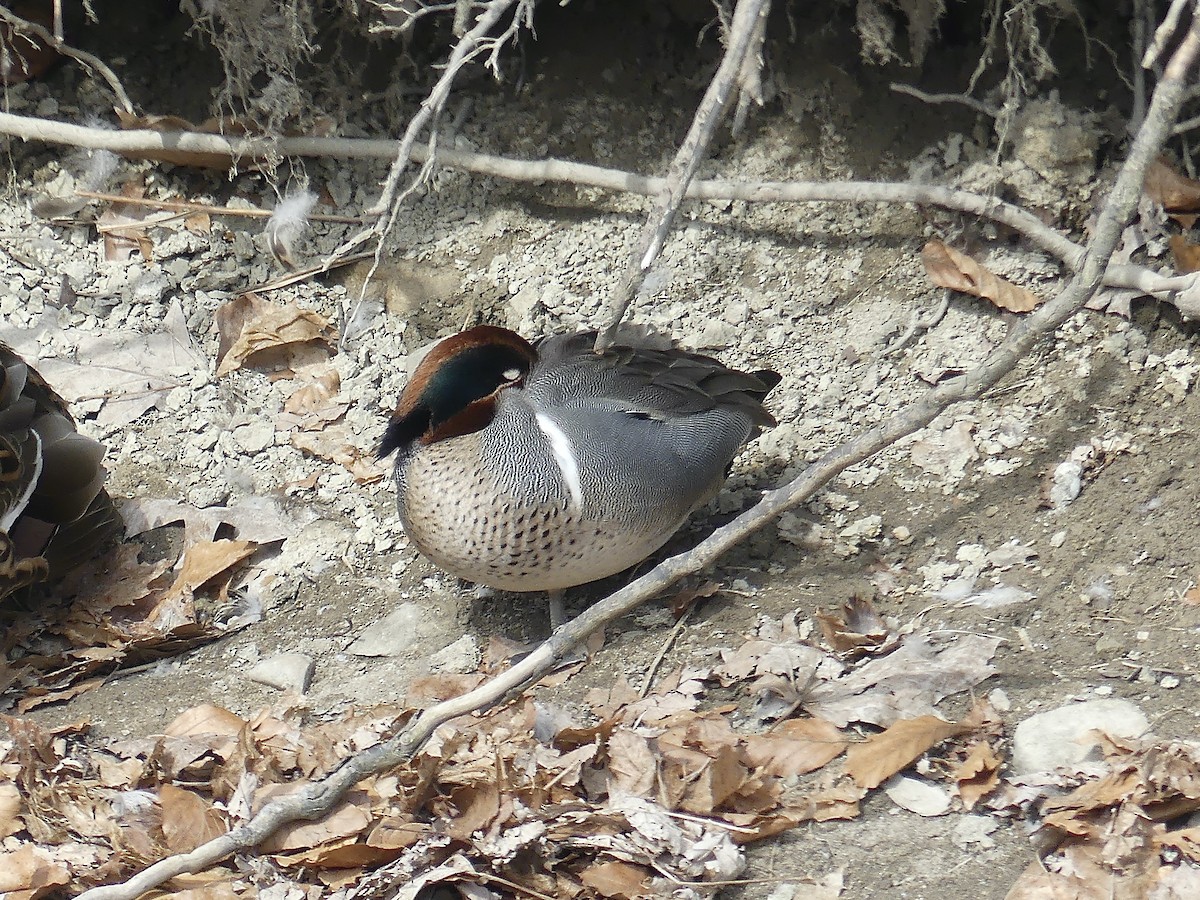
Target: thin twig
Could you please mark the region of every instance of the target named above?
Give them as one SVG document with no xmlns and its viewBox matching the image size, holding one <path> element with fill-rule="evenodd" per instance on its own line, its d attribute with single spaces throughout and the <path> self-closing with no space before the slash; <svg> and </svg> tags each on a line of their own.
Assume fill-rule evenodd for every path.
<svg viewBox="0 0 1200 900">
<path fill-rule="evenodd" d="M 489 49 L 494 59 L 499 47 L 516 34 L 522 21 L 521 10 L 526 10 L 525 22 L 532 16 L 529 0 L 489 0 L 473 26 L 459 38 L 451 52 L 444 71 L 410 121 L 394 153 L 394 158 L 379 197 L 367 212 L 376 218 L 374 225 L 351 238 L 329 255 L 328 262 L 347 255 L 366 242 L 375 239 L 374 261 L 363 282 L 358 296 L 352 308 L 343 310 L 343 325 L 355 320 L 367 296 L 369 284 L 382 261 L 386 236 L 394 228 L 403 201 L 427 180 L 434 167 L 436 148 L 436 127 L 448 101 L 454 81 L 465 66 Z M 400 186 L 402 174 L 414 159 L 417 137 L 427 126 L 431 129 L 430 142 L 421 169 L 401 193 Z M 506 12 L 519 3 L 518 10 L 508 28 L 497 38 L 492 33 Z M 343 326 L 343 342 L 351 331 Z"/>
<path fill-rule="evenodd" d="M 159 200 L 150 198 L 131 198 L 120 195 L 84 190 L 76 190 L 75 195 L 82 198 L 105 201 L 133 206 L 178 211 L 188 213 L 203 213 L 213 215 L 237 217 L 268 218 L 274 214 L 274 210 L 257 208 L 242 208 L 210 205 L 188 201 Z M 363 217 L 315 213 L 311 213 L 306 217 L 311 221 L 345 224 L 361 224 L 365 221 Z"/>
<path fill-rule="evenodd" d="M 93 888 L 79 895 L 80 900 L 131 900 L 179 875 L 202 871 L 233 853 L 256 846 L 288 822 L 317 819 L 332 809 L 352 786 L 370 774 L 384 771 L 410 759 L 441 724 L 488 706 L 544 676 L 580 642 L 686 576 L 701 570 L 756 530 L 802 502 L 839 473 L 928 424 L 950 405 L 976 398 L 1010 372 L 1038 344 L 1083 307 L 1100 285 L 1105 267 L 1115 249 L 1124 226 L 1135 211 L 1147 167 L 1158 152 L 1179 111 L 1186 77 L 1200 48 L 1200 25 L 1197 21 L 1173 55 L 1153 96 L 1146 119 L 1104 204 L 1076 274 L 1061 292 L 1020 323 L 1003 343 L 976 368 L 931 390 L 925 397 L 856 438 L 826 453 L 787 485 L 765 493 L 761 501 L 685 553 L 670 558 L 560 627 L 526 658 L 474 690 L 423 710 L 403 731 L 384 743 L 351 757 L 326 778 L 268 804 L 244 824 L 184 854 L 164 858 L 121 884 Z"/>
<path fill-rule="evenodd" d="M 882 352 L 881 356 L 885 357 L 894 355 L 899 352 L 920 333 L 934 328 L 940 322 L 947 312 L 953 291 L 949 289 L 943 289 L 938 305 L 928 316 L 924 316 L 920 310 L 915 311 L 905 332 Z"/>
<path fill-rule="evenodd" d="M 598 332 L 595 347 L 600 351 L 614 342 L 621 320 L 661 250 L 694 175 L 722 119 L 742 70 L 743 64 L 758 32 L 757 23 L 769 11 L 769 0 L 738 0 L 730 27 L 726 51 L 693 119 L 689 130 L 677 152 L 647 220 L 630 256 L 629 263 L 607 305 L 606 326 Z"/>
<path fill-rule="evenodd" d="M 924 102 L 931 104 L 954 103 L 965 105 L 993 119 L 999 118 L 1001 110 L 967 94 L 942 93 L 930 94 L 911 85 L 892 81 L 889 86 L 892 91 L 909 95 Z"/>
<path fill-rule="evenodd" d="M 124 111 L 134 115 L 134 107 L 119 79 L 109 66 L 94 55 L 70 46 L 63 41 L 61 34 L 56 34 L 37 23 L 29 21 L 16 15 L 7 8 L 0 6 L 0 18 L 17 31 L 34 34 L 59 53 L 74 59 L 86 67 L 94 69 L 107 83 Z"/>
<path fill-rule="evenodd" d="M 1146 51 L 1141 62 L 1143 68 L 1150 69 L 1156 65 L 1165 48 L 1168 41 L 1177 35 L 1179 23 L 1184 10 L 1191 4 L 1189 0 L 1172 0 L 1171 4 L 1165 17 L 1155 32 L 1151 45 Z"/>
<path fill-rule="evenodd" d="M 692 604 L 684 612 L 677 621 L 668 635 L 662 647 L 645 674 L 638 694 L 639 698 L 645 698 L 649 692 L 657 672 L 667 654 L 686 626 L 692 612 L 698 604 Z"/>
</svg>

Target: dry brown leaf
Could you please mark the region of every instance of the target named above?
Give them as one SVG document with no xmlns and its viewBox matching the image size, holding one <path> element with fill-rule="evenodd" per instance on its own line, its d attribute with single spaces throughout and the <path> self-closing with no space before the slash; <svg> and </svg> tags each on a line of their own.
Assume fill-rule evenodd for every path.
<svg viewBox="0 0 1200 900">
<path fill-rule="evenodd" d="M 898 636 L 875 610 L 869 596 L 854 595 L 844 604 L 838 615 L 817 611 L 814 616 L 820 626 L 826 642 L 837 653 L 848 659 L 852 659 L 882 651 L 896 644 Z"/>
<path fill-rule="evenodd" d="M 1182 273 L 1200 271 L 1200 245 L 1189 242 L 1183 235 L 1174 234 L 1169 237 L 1168 242 L 1174 261 L 1176 270 Z"/>
<path fill-rule="evenodd" d="M 194 792 L 177 787 L 171 784 L 163 784 L 159 790 L 159 796 L 162 809 L 162 831 L 171 853 L 186 853 L 198 846 L 225 833 L 228 829 L 223 815 L 207 801 Z"/>
<path fill-rule="evenodd" d="M 331 364 L 302 374 L 306 382 L 290 395 L 284 404 L 285 411 L 298 415 L 307 415 L 317 413 L 328 408 L 333 397 L 337 395 L 340 385 L 340 373 Z M 338 413 L 339 417 L 344 411 L 344 406 Z"/>
<path fill-rule="evenodd" d="M 22 807 L 21 795 L 16 785 L 10 781 L 0 782 L 0 840 L 20 831 L 24 826 L 19 817 Z"/>
<path fill-rule="evenodd" d="M 178 737 L 212 734 L 231 736 L 237 736 L 248 724 L 246 720 L 226 709 L 208 703 L 204 703 L 186 710 L 175 718 L 167 727 L 164 732 L 167 736 Z"/>
<path fill-rule="evenodd" d="M 708 581 L 694 588 L 683 588 L 671 598 L 670 603 L 673 617 L 677 622 L 686 613 L 696 605 L 699 600 L 710 598 L 719 590 L 720 586 L 716 582 Z"/>
<path fill-rule="evenodd" d="M 1000 783 L 999 771 L 1002 761 L 988 741 L 979 741 L 971 749 L 967 757 L 960 765 L 952 776 L 957 785 L 958 792 L 966 810 L 972 809 L 979 800 L 993 791 Z"/>
<path fill-rule="evenodd" d="M 651 873 L 643 867 L 620 861 L 610 861 L 590 866 L 580 873 L 580 878 L 585 885 L 604 897 L 632 900 L 647 896 L 647 883 Z"/>
<path fill-rule="evenodd" d="M 877 787 L 883 782 L 915 761 L 924 753 L 945 739 L 963 733 L 966 729 L 961 725 L 945 721 L 935 716 L 927 715 L 914 719 L 900 720 L 882 732 L 871 736 L 864 742 L 852 745 L 846 752 L 846 772 L 859 786 L 869 790 Z"/>
<path fill-rule="evenodd" d="M 680 805 L 683 810 L 704 816 L 710 815 L 725 805 L 730 798 L 741 791 L 748 781 L 748 771 L 739 761 L 737 752 L 732 746 L 726 745 L 717 749 L 716 754 L 700 770 L 698 777 L 694 777 Z"/>
<path fill-rule="evenodd" d="M 363 867 L 375 867 L 392 861 L 400 855 L 403 850 L 374 847 L 361 843 L 355 836 L 341 840 L 322 844 L 317 847 L 286 854 L 276 854 L 271 857 L 278 864 L 286 868 L 300 867 L 318 870 L 359 869 Z"/>
<path fill-rule="evenodd" d="M 848 745 L 846 738 L 833 724 L 821 719 L 809 718 L 788 720 L 778 725 L 769 732 L 759 735 L 746 735 L 744 758 L 752 770 L 774 777 L 790 777 L 818 770 L 840 755 Z"/>
<path fill-rule="evenodd" d="M 291 851 L 305 851 L 323 844 L 340 841 L 359 835 L 367 830 L 371 822 L 369 813 L 358 804 L 357 792 L 353 792 L 348 800 L 317 821 L 287 824 L 260 845 L 265 852 L 275 854 Z M 276 791 L 260 791 L 255 800 L 277 797 L 284 792 Z"/>
<path fill-rule="evenodd" d="M 500 812 L 500 786 L 497 779 L 493 778 L 488 780 L 459 788 L 452 793 L 451 800 L 458 811 L 458 815 L 451 819 L 444 830 L 448 834 L 457 839 L 465 841 L 475 832 L 488 827 Z"/>
<path fill-rule="evenodd" d="M 618 729 L 611 734 L 607 743 L 607 750 L 609 761 L 608 771 L 611 789 L 637 796 L 652 795 L 660 762 L 646 738 L 624 729 Z"/>
<path fill-rule="evenodd" d="M 1131 900 L 1149 897 L 1152 877 L 1133 875 L 1126 877 L 1114 872 L 1100 861 L 1098 848 L 1088 845 L 1068 846 L 1058 854 L 1031 862 L 1005 896 L 1005 900 L 1120 900 Z"/>
<path fill-rule="evenodd" d="M 370 453 L 359 449 L 352 441 L 346 428 L 342 426 L 329 428 L 321 432 L 301 432 L 291 436 L 291 444 L 298 449 L 315 457 L 341 465 L 351 473 L 358 484 L 370 484 L 380 481 L 389 474 L 389 467 L 387 463 L 375 459 Z"/>
<path fill-rule="evenodd" d="M 1165 158 L 1160 156 L 1147 167 L 1144 183 L 1144 193 L 1168 212 L 1189 212 L 1200 211 L 1200 182 L 1180 174 Z"/>
<path fill-rule="evenodd" d="M 280 305 L 266 301 L 251 292 L 238 297 L 219 308 L 216 317 L 219 336 L 217 376 L 221 377 L 244 366 L 267 370 L 275 377 L 294 377 L 295 370 L 306 364 L 316 364 L 324 361 L 336 342 L 336 333 L 327 319 L 315 312 L 289 304 Z"/>
<path fill-rule="evenodd" d="M 416 699 L 442 701 L 465 694 L 477 687 L 485 680 L 485 676 L 479 673 L 460 674 L 456 673 L 446 673 L 419 677 L 411 681 L 407 693 L 409 700 Z"/>
<path fill-rule="evenodd" d="M 105 260 L 111 262 L 128 262 L 135 253 L 140 253 L 143 259 L 149 261 L 153 259 L 153 243 L 146 231 L 152 223 L 145 221 L 152 210 L 147 207 L 136 204 L 112 202 L 97 219 L 97 229 L 103 236 Z M 140 179 L 127 182 L 121 187 L 121 196 L 131 199 L 140 199 L 144 197 L 145 185 Z"/>
<path fill-rule="evenodd" d="M 189 231 L 196 234 L 207 235 L 211 232 L 211 217 L 208 212 L 198 211 L 187 214 L 183 221 L 184 227 Z"/>
<path fill-rule="evenodd" d="M 208 582 L 229 572 L 233 567 L 253 554 L 258 546 L 255 542 L 242 540 L 219 540 L 195 544 L 185 551 L 178 576 L 166 593 L 164 599 L 191 595 Z"/>
<path fill-rule="evenodd" d="M 242 897 L 254 896 L 245 890 L 245 881 L 228 875 L 223 875 L 220 880 L 213 880 L 201 885 L 171 891 L 170 896 L 171 900 L 237 900 Z M 171 881 L 172 887 L 182 879 L 176 878 Z"/>
<path fill-rule="evenodd" d="M 1001 308 L 1015 312 L 1029 312 L 1043 301 L 1031 292 L 997 276 L 975 260 L 939 241 L 929 241 L 922 250 L 921 257 L 929 277 L 935 285 L 986 299 Z"/>
<path fill-rule="evenodd" d="M 56 860 L 45 849 L 29 844 L 25 844 L 14 850 L 0 850 L 0 894 L 8 900 L 33 900 L 57 888 L 70 884 L 71 876 L 66 866 Z"/>
</svg>

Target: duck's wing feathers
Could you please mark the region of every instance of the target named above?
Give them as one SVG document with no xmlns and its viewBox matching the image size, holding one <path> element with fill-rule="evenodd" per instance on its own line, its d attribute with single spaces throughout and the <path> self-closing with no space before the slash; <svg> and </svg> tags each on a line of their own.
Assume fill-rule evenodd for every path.
<svg viewBox="0 0 1200 900">
<path fill-rule="evenodd" d="M 777 373 L 767 370 L 747 374 L 730 368 L 712 357 L 675 348 L 663 349 L 648 346 L 616 345 L 597 355 L 593 350 L 595 331 L 547 338 L 536 345 L 538 360 L 528 379 L 525 390 L 551 408 L 584 397 L 623 405 L 630 415 L 662 419 L 682 418 L 716 409 L 743 414 L 753 426 L 770 426 L 776 423 L 763 406 L 765 395 L 781 380 Z"/>
</svg>

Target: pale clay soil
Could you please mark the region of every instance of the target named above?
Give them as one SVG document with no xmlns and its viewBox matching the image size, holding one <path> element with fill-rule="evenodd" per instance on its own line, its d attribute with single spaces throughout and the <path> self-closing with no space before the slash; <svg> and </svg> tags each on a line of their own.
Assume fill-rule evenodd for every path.
<svg viewBox="0 0 1200 900">
<path fill-rule="evenodd" d="M 1077 317 L 981 401 L 952 408 L 930 431 L 965 423 L 976 458 L 915 464 L 912 439 L 847 473 L 780 527 L 769 526 L 709 574 L 726 588 L 694 614 L 663 667 L 711 660 L 716 648 L 736 646 L 760 616 L 834 608 L 857 591 L 886 586 L 875 605 L 898 620 L 1001 637 L 995 676 L 980 687 L 1008 695 L 1007 724 L 1079 697 L 1115 696 L 1140 704 L 1160 736 L 1191 737 L 1197 728 L 1200 610 L 1180 600 L 1196 576 L 1195 532 L 1200 486 L 1193 439 L 1200 403 L 1189 384 L 1197 360 L 1195 332 L 1165 308 L 1143 302 L 1129 320 L 1092 311 Z M 391 483 L 357 486 L 347 474 L 281 443 L 250 454 L 228 437 L 232 429 L 279 407 L 283 395 L 261 373 L 240 372 L 220 380 L 209 377 L 105 439 L 115 495 L 181 497 L 201 505 L 261 494 L 314 517 L 287 544 L 295 579 L 267 596 L 263 620 L 230 638 L 32 714 L 45 724 L 89 719 L 96 740 L 153 734 L 183 710 L 206 700 L 246 715 L 279 696 L 244 676 L 254 662 L 283 650 L 308 654 L 317 665 L 308 701 L 316 716 L 402 696 L 411 677 L 430 671 L 430 657 L 464 635 L 534 640 L 547 632 L 542 598 L 474 598 L 471 590 L 415 554 L 397 527 Z M 895 206 L 688 204 L 651 284 L 631 314 L 736 365 L 775 368 L 784 376 L 769 405 L 781 424 L 741 455 L 727 490 L 666 548 L 682 550 L 831 447 L 861 432 L 928 390 L 927 377 L 972 365 L 1003 339 L 1016 318 L 974 298 L 955 296 L 943 321 L 894 356 L 882 355 L 917 311 L 935 308 L 940 295 L 924 278 L 918 251 L 931 235 L 995 235 L 994 228 L 950 214 Z M 400 216 L 388 278 L 401 298 L 367 337 L 336 359 L 360 447 L 373 445 L 403 384 L 405 354 L 476 319 L 504 324 L 530 335 L 597 322 L 647 207 L 646 201 L 584 188 L 520 185 L 446 171 Z M 968 165 L 993 159 L 987 124 L 961 107 L 930 107 L 888 92 L 886 82 L 905 73 L 864 69 L 852 48 L 813 34 L 776 63 L 777 97 L 701 168 L 704 175 L 748 179 L 906 179 L 971 185 Z M 477 79 L 468 89 L 475 102 L 456 139 L 461 147 L 518 157 L 559 156 L 652 173 L 664 169 L 708 76 L 686 47 L 630 46 L 625 56 L 568 28 L 529 45 L 525 86 L 518 94 Z M 5 324 L 23 328 L 37 320 L 66 270 L 81 297 L 67 327 L 153 329 L 173 298 L 182 305 L 193 337 L 212 360 L 216 346 L 213 311 L 242 288 L 278 274 L 252 220 L 216 220 L 210 237 L 165 245 L 153 264 L 102 263 L 94 230 L 48 225 L 30 215 L 30 193 L 76 163 L 61 149 L 13 143 L 15 182 L 0 204 L 0 265 L 9 286 L 0 304 Z M 750 849 L 747 878 L 846 871 L 846 897 L 1002 897 L 1035 852 L 1020 824 L 1002 823 L 989 848 L 955 842 L 959 814 L 924 820 L 875 793 L 858 820 L 800 827 Z M 638 682 L 671 629 L 669 615 L 652 603 L 614 628 L 593 663 L 557 691 L 565 703 L 623 673 Z M 997 548 L 1015 540 L 1037 554 L 993 578 L 1032 593 L 1033 599 L 992 610 L 949 603 L 936 592 L 963 569 L 959 547 Z M 1115 436 L 1126 447 L 1061 511 L 1040 506 L 1046 475 L 1079 445 Z M 77 119 L 103 107 L 103 96 L 65 67 L 46 80 L 13 90 L 12 109 Z M 274 203 L 261 176 L 224 177 L 162 166 L 151 182 L 177 197 Z M 370 205 L 383 165 L 310 160 L 307 171 L 350 214 Z M 391 657 L 363 658 L 348 647 L 405 600 L 423 612 L 414 634 Z M 1057 266 L 1014 240 L 999 261 L 1004 273 L 1048 297 L 1059 284 Z M 272 296 L 334 316 L 348 289 L 335 278 L 306 282 Z M 1092 210 L 1088 190 L 1068 172 L 1057 190 L 1077 223 Z M 317 226 L 301 251 L 314 261 L 350 232 L 343 226 Z M 620 576 L 570 595 L 576 609 L 627 580 Z M 319 471 L 319 489 L 285 496 L 281 486 Z M 172 99 L 142 89 L 146 108 L 172 113 Z M 364 113 L 364 133 L 388 133 L 390 125 Z M 966 709 L 961 695 L 941 705 L 946 716 Z M 1084 96 L 1067 100 L 1102 111 L 1107 101 Z M 728 895 L 765 898 L 769 884 Z M 24 255 L 42 260 L 41 272 L 17 262 Z"/>
</svg>

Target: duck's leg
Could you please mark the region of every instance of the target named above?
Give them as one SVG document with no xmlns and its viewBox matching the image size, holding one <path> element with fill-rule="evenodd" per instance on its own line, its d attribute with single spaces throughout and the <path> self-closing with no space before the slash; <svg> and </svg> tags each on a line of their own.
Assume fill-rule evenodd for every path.
<svg viewBox="0 0 1200 900">
<path fill-rule="evenodd" d="M 552 633 L 568 621 L 564 600 L 565 591 L 561 590 L 548 591 L 549 612 L 551 629 Z"/>
</svg>

